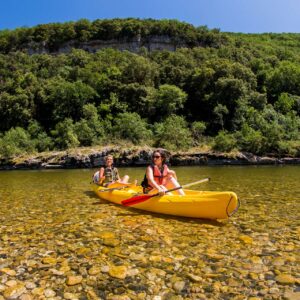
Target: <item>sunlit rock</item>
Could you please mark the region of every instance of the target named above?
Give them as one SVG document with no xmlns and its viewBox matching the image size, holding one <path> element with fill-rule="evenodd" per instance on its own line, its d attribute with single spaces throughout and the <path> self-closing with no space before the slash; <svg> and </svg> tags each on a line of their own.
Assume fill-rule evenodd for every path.
<svg viewBox="0 0 300 300">
<path fill-rule="evenodd" d="M 127 270 L 126 266 L 112 266 L 109 268 L 109 272 L 108 272 L 110 276 L 116 278 L 121 279 L 125 279 L 127 274 Z"/>
<path fill-rule="evenodd" d="M 76 285 L 82 282 L 83 278 L 83 277 L 79 275 L 80 276 L 69 276 L 66 281 L 66 284 L 70 286 Z"/>
</svg>

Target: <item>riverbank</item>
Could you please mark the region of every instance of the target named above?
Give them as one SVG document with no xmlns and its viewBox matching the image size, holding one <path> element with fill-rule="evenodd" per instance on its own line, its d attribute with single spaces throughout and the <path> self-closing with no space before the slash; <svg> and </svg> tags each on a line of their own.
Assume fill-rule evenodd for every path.
<svg viewBox="0 0 300 300">
<path fill-rule="evenodd" d="M 0 159 L 0 170 L 29 169 L 59 169 L 82 168 L 95 168 L 104 164 L 104 157 L 111 153 L 115 158 L 115 166 L 145 166 L 151 162 L 151 156 L 154 148 L 148 147 L 138 147 L 108 146 L 102 147 L 98 147 L 79 148 L 63 151 L 57 151 L 38 153 L 34 155 L 26 155 L 20 156 L 10 159 Z M 223 153 L 207 150 L 191 149 L 190 151 L 182 152 L 172 152 L 168 151 L 169 155 L 169 163 L 174 166 L 216 165 L 263 165 L 286 164 L 300 164 L 300 158 L 286 157 L 258 156 L 250 153 L 240 152 Z"/>
</svg>

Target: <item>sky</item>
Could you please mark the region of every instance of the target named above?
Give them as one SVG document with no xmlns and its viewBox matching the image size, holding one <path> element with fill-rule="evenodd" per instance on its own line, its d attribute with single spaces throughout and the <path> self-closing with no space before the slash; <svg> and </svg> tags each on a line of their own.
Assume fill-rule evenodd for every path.
<svg viewBox="0 0 300 300">
<path fill-rule="evenodd" d="M 195 26 L 206 26 L 210 29 L 217 28 L 224 32 L 234 32 L 253 33 L 274 32 L 278 33 L 285 32 L 289 32 L 300 33 L 300 0 L 0 0 L 0 30 L 7 29 L 13 29 L 19 27 L 29 27 L 44 23 L 75 21 L 84 18 L 92 21 L 96 19 L 127 18 L 127 17 L 161 19 L 175 19 L 193 24 Z"/>
</svg>

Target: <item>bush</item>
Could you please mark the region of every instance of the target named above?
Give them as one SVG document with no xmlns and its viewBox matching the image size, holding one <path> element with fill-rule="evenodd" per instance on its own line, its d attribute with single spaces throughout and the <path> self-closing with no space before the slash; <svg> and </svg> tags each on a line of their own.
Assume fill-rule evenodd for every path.
<svg viewBox="0 0 300 300">
<path fill-rule="evenodd" d="M 224 116 L 227 115 L 228 115 L 229 111 L 226 105 L 219 104 L 214 108 L 213 112 L 215 116 L 215 123 L 220 125 L 223 131 L 224 127 Z"/>
<path fill-rule="evenodd" d="M 172 85 L 164 84 L 159 87 L 156 97 L 157 97 L 157 101 L 156 105 L 157 107 L 157 111 L 159 111 L 160 115 L 164 115 L 168 116 L 174 113 L 179 109 L 183 108 L 183 106 L 187 98 L 187 94 L 180 89 L 179 87 Z"/>
<path fill-rule="evenodd" d="M 296 100 L 292 97 L 290 97 L 288 93 L 281 93 L 279 97 L 278 96 L 278 100 L 274 103 L 274 107 L 277 111 L 282 113 L 285 114 L 291 111 L 294 105 L 295 101 Z"/>
<path fill-rule="evenodd" d="M 55 145 L 60 149 L 65 149 L 78 146 L 79 144 L 78 138 L 74 130 L 74 125 L 72 120 L 67 118 L 63 121 L 56 124 L 55 128 L 56 129 L 52 131 L 52 134 L 55 138 Z"/>
<path fill-rule="evenodd" d="M 83 116 L 85 117 L 78 122 L 76 124 L 75 122 L 74 131 L 77 136 L 81 146 L 90 146 L 94 144 L 98 144 L 100 139 L 101 140 L 104 136 L 104 130 L 103 125 L 101 122 L 97 113 L 97 108 L 92 104 L 87 104 L 83 106 Z"/>
<path fill-rule="evenodd" d="M 135 144 L 139 144 L 140 142 L 149 140 L 152 136 L 152 132 L 147 128 L 147 123 L 143 120 L 141 118 L 137 113 L 129 113 L 125 112 L 127 113 L 122 113 L 117 115 L 115 122 L 112 128 L 113 133 L 114 137 L 122 139 L 128 140 Z"/>
<path fill-rule="evenodd" d="M 260 154 L 262 151 L 264 147 L 265 141 L 266 143 L 265 139 L 260 131 L 252 129 L 249 125 L 245 124 L 242 127 L 241 131 L 236 134 L 236 137 L 238 145 L 240 150 L 245 151 L 251 152 L 255 154 Z"/>
<path fill-rule="evenodd" d="M 97 135 L 94 129 L 90 127 L 87 120 L 83 119 L 82 119 L 74 125 L 74 132 L 76 135 L 81 146 L 90 146 L 96 142 L 97 140 Z"/>
<path fill-rule="evenodd" d="M 48 136 L 46 132 L 44 132 L 42 128 L 37 121 L 32 121 L 29 125 L 27 129 L 28 133 L 29 133 L 33 143 L 34 147 L 38 152 L 47 151 L 51 150 L 53 148 L 54 144 L 51 138 L 51 137 Z"/>
<path fill-rule="evenodd" d="M 203 134 L 206 128 L 206 124 L 204 122 L 196 121 L 197 122 L 193 122 L 191 128 L 192 135 L 195 144 L 199 143 L 203 137 Z"/>
<path fill-rule="evenodd" d="M 34 151 L 34 146 L 30 138 L 30 136 L 28 132 L 22 128 L 18 127 L 14 128 L 13 128 L 6 132 L 0 141 L 0 155 L 5 158 L 7 158 L 25 153 L 29 153 L 33 151 Z"/>
<path fill-rule="evenodd" d="M 296 157 L 300 155 L 300 141 L 279 141 L 278 144 L 278 153 L 283 156 L 287 156 Z"/>
<path fill-rule="evenodd" d="M 219 151 L 225 152 L 229 152 L 235 148 L 236 146 L 236 140 L 232 133 L 231 135 L 225 131 L 220 131 L 216 137 L 215 137 L 213 145 L 213 149 Z"/>
<path fill-rule="evenodd" d="M 180 116 L 174 115 L 169 116 L 163 123 L 155 123 L 156 142 L 156 146 L 165 148 L 171 150 L 187 150 L 191 146 L 193 141 L 191 135 L 191 133 L 184 118 Z"/>
</svg>

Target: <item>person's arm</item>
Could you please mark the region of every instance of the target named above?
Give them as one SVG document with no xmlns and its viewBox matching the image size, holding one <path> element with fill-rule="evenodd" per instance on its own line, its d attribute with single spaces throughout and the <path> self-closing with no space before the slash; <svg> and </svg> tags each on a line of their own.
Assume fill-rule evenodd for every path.
<svg viewBox="0 0 300 300">
<path fill-rule="evenodd" d="M 99 183 L 101 184 L 105 179 L 104 173 L 104 169 L 105 168 L 101 167 L 99 173 Z"/>
<path fill-rule="evenodd" d="M 164 189 L 159 185 L 158 185 L 154 179 L 154 176 L 152 168 L 149 166 L 146 171 L 146 176 L 148 180 L 152 187 L 156 188 L 157 189 L 159 193 L 164 193 Z"/>
</svg>

